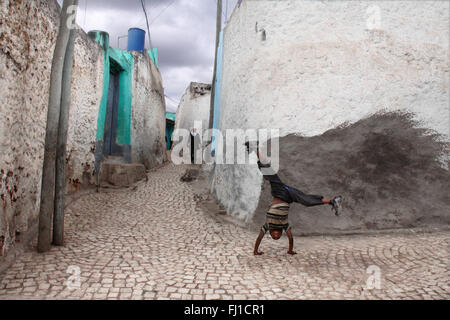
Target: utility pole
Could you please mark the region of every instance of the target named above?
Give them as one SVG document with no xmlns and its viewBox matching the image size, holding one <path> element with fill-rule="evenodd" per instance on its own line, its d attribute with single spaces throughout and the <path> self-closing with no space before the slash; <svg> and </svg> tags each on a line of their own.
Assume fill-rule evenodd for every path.
<svg viewBox="0 0 450 320">
<path fill-rule="evenodd" d="M 60 16 L 60 23 L 53 56 L 50 83 L 48 108 L 43 167 L 41 189 L 41 197 L 39 217 L 38 244 L 38 252 L 44 252 L 49 251 L 51 246 L 51 231 L 52 216 L 54 212 L 55 174 L 56 157 L 57 141 L 59 122 L 61 98 L 64 60 L 69 39 L 70 31 L 68 21 L 71 16 L 68 11 L 69 8 L 77 3 L 77 0 L 64 0 L 63 7 Z"/>
<path fill-rule="evenodd" d="M 141 0 L 141 2 L 145 17 L 146 20 L 147 30 L 148 37 L 150 49 L 154 49 L 153 48 L 151 40 L 149 25 L 148 17 L 146 7 L 145 8 L 144 0 Z"/>
<path fill-rule="evenodd" d="M 74 60 L 74 45 L 76 32 L 73 28 L 70 32 L 65 58 L 63 70 L 61 103 L 57 144 L 56 163 L 55 192 L 53 226 L 53 244 L 61 247 L 64 243 L 64 221 L 65 193 L 66 177 L 65 173 L 66 163 L 66 153 L 69 116 L 70 111 L 72 75 Z"/>
<path fill-rule="evenodd" d="M 217 14 L 216 35 L 215 60 L 214 65 L 214 71 L 213 78 L 211 95 L 210 110 L 209 129 L 213 128 L 214 115 L 214 111 L 215 89 L 216 76 L 217 68 L 217 62 L 218 56 L 217 58 L 220 37 L 220 33 L 222 28 L 222 0 L 217 0 Z"/>
<path fill-rule="evenodd" d="M 225 24 L 227 24 L 228 20 L 228 0 L 226 0 L 226 4 L 225 15 L 225 21 L 226 19 Z"/>
</svg>

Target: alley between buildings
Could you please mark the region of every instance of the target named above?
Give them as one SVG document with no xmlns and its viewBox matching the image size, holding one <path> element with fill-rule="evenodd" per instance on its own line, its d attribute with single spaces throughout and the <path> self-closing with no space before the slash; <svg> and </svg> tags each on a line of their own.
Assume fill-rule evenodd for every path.
<svg viewBox="0 0 450 320">
<path fill-rule="evenodd" d="M 448 245 L 450 233 L 446 231 L 431 233 L 405 233 L 353 236 L 295 237 L 296 256 L 287 256 L 287 238 L 276 241 L 266 238 L 262 244 L 263 256 L 255 257 L 252 251 L 257 232 L 225 221 L 215 212 L 205 211 L 197 202 L 200 197 L 189 183 L 179 181 L 188 167 L 168 164 L 149 173 L 148 180 L 127 191 L 93 193 L 82 197 L 70 204 L 67 210 L 65 247 L 52 247 L 49 253 L 39 254 L 33 248 L 19 257 L 7 271 L 0 275 L 0 299 L 246 299 L 448 299 Z M 378 269 L 380 282 L 370 282 Z"/>
</svg>

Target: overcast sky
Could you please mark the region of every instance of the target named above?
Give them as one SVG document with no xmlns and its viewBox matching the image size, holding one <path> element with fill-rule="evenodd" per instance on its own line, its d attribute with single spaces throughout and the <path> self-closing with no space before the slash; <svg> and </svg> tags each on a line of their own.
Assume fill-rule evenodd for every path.
<svg viewBox="0 0 450 320">
<path fill-rule="evenodd" d="M 159 68 L 162 75 L 165 89 L 165 94 L 177 102 L 166 98 L 167 110 L 174 112 L 178 106 L 178 102 L 191 81 L 211 83 L 213 70 L 215 44 L 216 12 L 217 0 L 145 0 L 149 18 L 152 46 L 159 49 Z M 91 30 L 102 30 L 110 33 L 110 47 L 118 47 L 118 37 L 127 34 L 129 28 L 138 27 L 146 30 L 146 24 L 140 0 L 79 0 L 79 7 L 77 19 L 78 24 L 87 32 Z M 238 0 L 223 0 L 223 21 L 226 15 L 230 16 Z M 120 49 L 126 49 L 127 39 L 123 37 L 120 41 Z M 228 10 L 225 8 L 228 2 Z M 146 45 L 148 49 L 148 39 Z"/>
</svg>

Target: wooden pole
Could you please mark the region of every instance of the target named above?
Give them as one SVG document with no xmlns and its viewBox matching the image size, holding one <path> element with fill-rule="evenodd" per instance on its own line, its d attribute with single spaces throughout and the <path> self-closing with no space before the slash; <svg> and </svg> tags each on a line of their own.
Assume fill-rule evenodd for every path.
<svg viewBox="0 0 450 320">
<path fill-rule="evenodd" d="M 65 185 L 66 152 L 68 127 L 69 119 L 71 96 L 72 73 L 74 60 L 74 42 L 77 30 L 71 29 L 64 63 L 62 83 L 62 92 L 58 134 L 57 144 L 56 163 L 55 188 L 55 198 L 54 203 L 55 209 L 53 219 L 53 244 L 61 247 L 64 243 L 64 229 Z"/>
<path fill-rule="evenodd" d="M 147 30 L 148 37 L 150 50 L 154 49 L 153 48 L 152 46 L 150 33 L 148 17 L 146 8 L 144 2 L 144 0 L 141 0 L 141 2 L 145 17 L 146 20 Z"/>
<path fill-rule="evenodd" d="M 38 252 L 46 252 L 50 250 L 51 244 L 51 226 L 54 207 L 55 175 L 55 167 L 57 138 L 59 122 L 62 85 L 62 76 L 66 50 L 69 38 L 70 31 L 67 23 L 70 16 L 67 9 L 75 4 L 75 0 L 64 0 L 63 7 L 60 16 L 60 22 L 59 29 L 53 56 L 50 83 L 48 108 L 43 167 L 41 190 L 41 197 L 39 217 L 38 242 Z"/>
</svg>

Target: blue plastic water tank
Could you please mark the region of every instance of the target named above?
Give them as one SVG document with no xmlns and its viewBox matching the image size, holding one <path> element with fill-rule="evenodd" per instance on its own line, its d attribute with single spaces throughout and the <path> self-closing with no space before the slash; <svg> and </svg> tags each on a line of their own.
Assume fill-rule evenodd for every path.
<svg viewBox="0 0 450 320">
<path fill-rule="evenodd" d="M 130 28 L 128 32 L 128 41 L 127 50 L 130 51 L 138 51 L 145 52 L 145 37 L 146 33 L 144 30 L 137 28 Z"/>
</svg>

